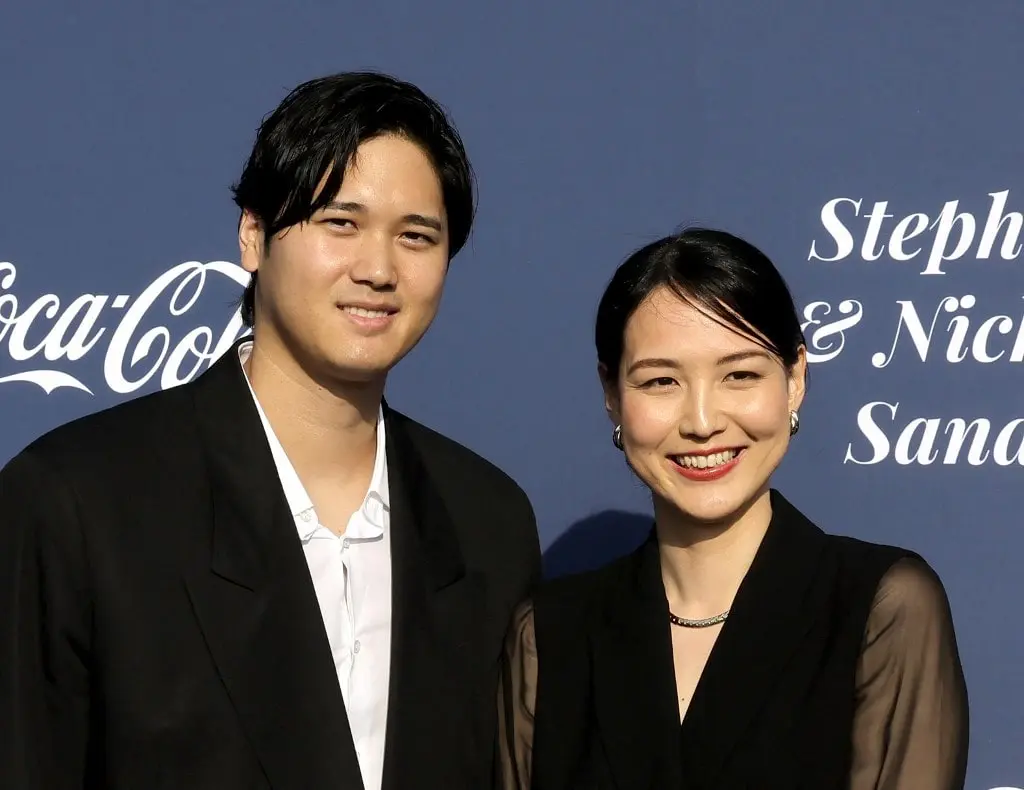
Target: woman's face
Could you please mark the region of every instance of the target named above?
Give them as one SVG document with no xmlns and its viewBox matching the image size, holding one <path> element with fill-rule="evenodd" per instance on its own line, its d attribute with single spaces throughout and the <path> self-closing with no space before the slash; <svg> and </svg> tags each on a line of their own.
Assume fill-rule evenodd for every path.
<svg viewBox="0 0 1024 790">
<path fill-rule="evenodd" d="M 790 411 L 799 409 L 803 397 L 806 363 L 803 349 L 792 371 L 755 341 L 726 326 L 710 314 L 680 298 L 667 287 L 654 291 L 629 319 L 625 330 L 623 354 L 618 381 L 605 381 L 606 405 L 614 423 L 620 424 L 625 455 L 633 470 L 651 489 L 656 499 L 678 510 L 687 520 L 710 524 L 726 522 L 742 512 L 767 488 L 769 479 L 785 454 L 790 438 Z"/>
</svg>

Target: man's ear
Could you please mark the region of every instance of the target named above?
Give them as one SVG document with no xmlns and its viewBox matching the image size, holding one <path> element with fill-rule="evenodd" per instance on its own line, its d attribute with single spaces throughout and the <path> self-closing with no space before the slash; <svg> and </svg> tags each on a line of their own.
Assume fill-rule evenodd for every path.
<svg viewBox="0 0 1024 790">
<path fill-rule="evenodd" d="M 262 222 L 250 210 L 244 210 L 239 222 L 238 235 L 240 254 L 240 264 L 244 270 L 252 274 L 256 273 L 263 259 L 264 233 Z"/>
</svg>

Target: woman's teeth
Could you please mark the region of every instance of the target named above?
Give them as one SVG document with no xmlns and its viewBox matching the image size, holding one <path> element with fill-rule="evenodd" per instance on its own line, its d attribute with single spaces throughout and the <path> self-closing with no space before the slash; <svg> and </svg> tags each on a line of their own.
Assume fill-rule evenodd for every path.
<svg viewBox="0 0 1024 790">
<path fill-rule="evenodd" d="M 718 466 L 727 463 L 732 460 L 738 455 L 738 451 L 734 450 L 728 450 L 710 455 L 686 455 L 676 456 L 675 459 L 678 464 L 690 468 L 709 468 Z"/>
</svg>

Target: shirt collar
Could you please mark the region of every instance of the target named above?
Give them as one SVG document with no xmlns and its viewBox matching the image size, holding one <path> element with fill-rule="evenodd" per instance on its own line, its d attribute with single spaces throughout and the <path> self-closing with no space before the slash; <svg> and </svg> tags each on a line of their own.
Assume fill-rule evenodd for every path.
<svg viewBox="0 0 1024 790">
<path fill-rule="evenodd" d="M 252 351 L 252 341 L 246 341 L 238 346 L 238 355 L 242 370 L 265 432 L 285 496 L 302 540 L 308 540 L 319 526 L 312 501 L 288 458 L 269 421 L 249 381 L 244 365 Z M 359 509 L 364 518 L 351 520 L 345 537 L 359 539 L 368 539 L 382 536 L 386 525 L 390 504 L 384 413 L 382 406 L 378 411 L 375 458 L 369 488 Z"/>
</svg>

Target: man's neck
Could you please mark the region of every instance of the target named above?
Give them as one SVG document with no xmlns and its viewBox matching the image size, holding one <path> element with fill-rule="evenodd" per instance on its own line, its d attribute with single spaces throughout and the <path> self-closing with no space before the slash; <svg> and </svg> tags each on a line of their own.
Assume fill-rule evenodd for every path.
<svg viewBox="0 0 1024 790">
<path fill-rule="evenodd" d="M 300 363 L 284 348 L 272 342 L 261 343 L 254 341 L 251 353 L 244 366 L 250 383 L 274 432 L 301 478 L 343 475 L 368 464 L 372 467 L 376 445 L 376 429 L 385 381 L 347 383 L 318 381 L 304 370 Z"/>
<path fill-rule="evenodd" d="M 656 506 L 657 529 L 659 538 L 662 574 L 666 592 L 673 613 L 683 618 L 698 619 L 714 616 L 730 608 L 735 595 L 755 556 L 771 520 L 770 494 L 766 489 L 741 513 L 727 524 L 713 525 L 689 523 L 672 507 L 663 502 Z"/>
</svg>

